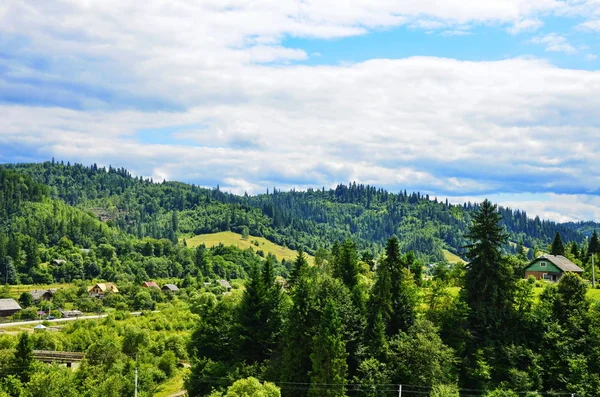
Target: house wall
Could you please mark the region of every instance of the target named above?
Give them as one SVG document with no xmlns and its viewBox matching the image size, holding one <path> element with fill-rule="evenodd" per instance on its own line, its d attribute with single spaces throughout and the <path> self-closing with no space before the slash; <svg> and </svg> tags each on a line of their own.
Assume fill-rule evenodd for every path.
<svg viewBox="0 0 600 397">
<path fill-rule="evenodd" d="M 538 258 L 533 262 L 526 268 L 526 272 L 533 272 L 556 273 L 562 273 L 562 270 L 558 268 L 558 267 L 548 260 L 542 258 Z M 545 267 L 541 266 L 541 263 L 545 263 L 546 265 Z"/>
<path fill-rule="evenodd" d="M 532 271 L 526 270 L 525 273 L 524 278 L 526 279 L 530 277 L 531 276 L 535 277 L 536 280 L 542 280 L 543 278 L 543 274 L 547 274 L 549 275 L 556 274 L 559 279 L 562 275 L 562 273 L 560 272 L 539 271 Z"/>
</svg>

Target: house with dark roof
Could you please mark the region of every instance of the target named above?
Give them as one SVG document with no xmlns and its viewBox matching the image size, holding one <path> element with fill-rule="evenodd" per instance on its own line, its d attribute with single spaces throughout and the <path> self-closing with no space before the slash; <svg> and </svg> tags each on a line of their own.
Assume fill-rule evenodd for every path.
<svg viewBox="0 0 600 397">
<path fill-rule="evenodd" d="M 18 302 L 13 299 L 8 298 L 10 299 L 0 299 L 0 317 L 4 317 L 13 315 L 14 314 L 22 309 Z"/>
<path fill-rule="evenodd" d="M 163 291 L 172 292 L 178 292 L 179 290 L 179 288 L 174 284 L 165 284 L 162 288 Z"/>
<path fill-rule="evenodd" d="M 525 278 L 532 276 L 537 280 L 558 281 L 565 272 L 572 272 L 581 275 L 584 270 L 563 256 L 559 255 L 543 255 L 534 259 L 525 269 Z"/>
<path fill-rule="evenodd" d="M 160 288 L 156 282 L 152 281 L 147 281 L 142 284 L 142 287 L 149 288 L 156 288 L 160 289 Z"/>
<path fill-rule="evenodd" d="M 48 301 L 52 298 L 53 294 L 50 290 L 31 290 L 33 291 L 29 291 L 29 293 L 32 297 L 34 302 L 38 303 L 42 301 L 43 300 Z"/>
</svg>

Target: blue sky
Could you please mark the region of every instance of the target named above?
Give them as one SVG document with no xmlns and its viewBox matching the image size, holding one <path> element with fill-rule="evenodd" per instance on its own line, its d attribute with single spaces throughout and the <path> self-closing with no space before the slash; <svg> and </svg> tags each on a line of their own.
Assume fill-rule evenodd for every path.
<svg viewBox="0 0 600 397">
<path fill-rule="evenodd" d="M 404 0 L 301 1 L 286 0 L 203 2 L 149 0 L 144 2 L 61 0 L 50 2 L 11 0 L 0 5 L 0 142 L 0 162 L 42 161 L 52 159 L 128 167 L 134 174 L 221 187 L 237 193 L 261 193 L 274 186 L 281 188 L 329 187 L 354 180 L 393 190 L 417 190 L 456 202 L 489 199 L 554 220 L 600 220 L 600 167 L 596 167 L 600 142 L 600 0 Z"/>
</svg>

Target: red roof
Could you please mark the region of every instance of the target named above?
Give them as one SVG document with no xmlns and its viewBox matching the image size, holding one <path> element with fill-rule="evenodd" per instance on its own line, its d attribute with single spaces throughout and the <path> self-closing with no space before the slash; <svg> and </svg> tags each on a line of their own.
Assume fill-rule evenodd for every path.
<svg viewBox="0 0 600 397">
<path fill-rule="evenodd" d="M 143 287 L 149 288 L 153 287 L 157 288 L 161 289 L 160 288 L 156 282 L 152 281 L 147 281 L 142 284 Z"/>
</svg>

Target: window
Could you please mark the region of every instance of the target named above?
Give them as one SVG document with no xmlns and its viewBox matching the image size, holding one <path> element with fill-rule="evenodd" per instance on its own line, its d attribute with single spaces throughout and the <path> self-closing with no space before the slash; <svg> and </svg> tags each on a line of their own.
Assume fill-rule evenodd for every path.
<svg viewBox="0 0 600 397">
<path fill-rule="evenodd" d="M 547 266 L 546 262 L 542 261 L 541 263 L 540 261 L 540 267 L 546 267 Z"/>
<path fill-rule="evenodd" d="M 547 273 L 543 273 L 542 278 L 545 280 L 550 280 L 550 278 Z"/>
</svg>

